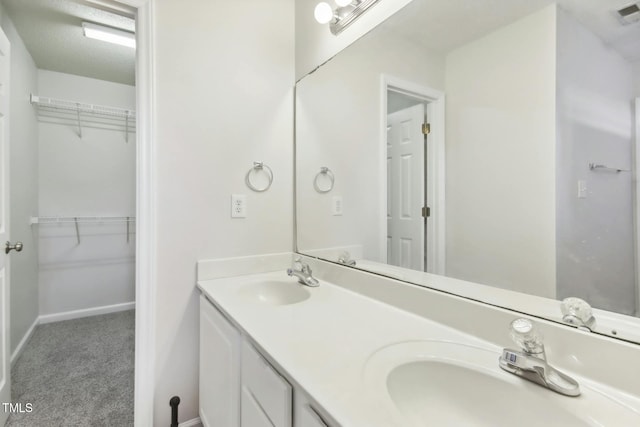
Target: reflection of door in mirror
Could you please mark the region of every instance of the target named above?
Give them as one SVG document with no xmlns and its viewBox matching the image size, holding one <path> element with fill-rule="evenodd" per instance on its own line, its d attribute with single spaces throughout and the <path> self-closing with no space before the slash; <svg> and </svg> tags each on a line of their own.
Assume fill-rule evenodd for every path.
<svg viewBox="0 0 640 427">
<path fill-rule="evenodd" d="M 339 249 L 348 248 L 358 268 L 554 320 L 561 318 L 557 300 L 571 296 L 586 299 L 595 309 L 640 316 L 640 226 L 640 193 L 637 176 L 640 150 L 635 149 L 633 101 L 640 93 L 640 26 L 621 24 L 615 13 L 615 2 L 476 0 L 469 2 L 416 0 L 298 83 L 296 91 L 297 251 L 336 262 Z M 388 211 L 402 175 L 387 178 L 387 120 L 390 91 L 427 100 L 426 113 L 432 126 L 428 137 L 425 174 L 409 184 L 424 186 L 431 215 L 424 224 L 426 264 L 418 269 L 388 247 Z M 337 189 L 345 198 L 345 214 L 340 217 L 329 216 L 329 199 L 305 190 L 320 166 L 331 165 L 339 178 Z M 606 326 L 608 313 L 597 312 L 599 331 L 640 342 L 636 327 Z M 420 97 L 425 87 L 436 93 Z M 640 320 L 623 317 L 636 326 Z M 539 297 L 530 299 L 516 293 Z"/>
<path fill-rule="evenodd" d="M 380 142 L 381 168 L 386 181 L 381 189 L 384 196 L 380 213 L 381 225 L 384 229 L 380 236 L 384 238 L 379 245 L 384 251 L 380 257 L 381 261 L 391 265 L 424 272 L 443 274 L 445 254 L 444 221 L 444 135 L 438 131 L 444 128 L 444 97 L 441 92 L 411 81 L 388 76 L 383 76 L 383 114 L 380 119 L 384 127 Z"/>
<path fill-rule="evenodd" d="M 387 99 L 389 104 L 396 100 L 414 105 L 397 110 L 388 106 L 387 125 L 387 252 L 387 264 L 423 271 L 426 264 L 425 231 L 425 220 L 421 213 L 425 200 L 424 186 L 425 174 L 425 137 L 422 132 L 422 125 L 425 121 L 425 108 L 420 100 L 400 94 L 396 96 L 394 92 L 390 92 Z"/>
</svg>

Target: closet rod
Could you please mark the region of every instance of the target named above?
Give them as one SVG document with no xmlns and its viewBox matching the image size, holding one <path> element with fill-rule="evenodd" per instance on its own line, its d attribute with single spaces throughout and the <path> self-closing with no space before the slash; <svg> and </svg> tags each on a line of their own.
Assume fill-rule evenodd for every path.
<svg viewBox="0 0 640 427">
<path fill-rule="evenodd" d="M 104 126 L 113 127 L 106 130 L 123 130 L 125 134 L 125 141 L 129 143 L 129 132 L 135 130 L 136 116 L 135 110 L 66 100 L 37 96 L 31 93 L 30 100 L 31 104 L 37 107 L 39 121 L 49 123 L 67 125 L 77 125 L 78 135 L 82 139 L 83 127 L 94 127 L 90 125 Z"/>
<path fill-rule="evenodd" d="M 79 216 L 75 217 L 57 216 L 41 216 L 37 217 L 31 217 L 30 224 L 53 224 L 76 223 L 114 223 L 127 222 L 125 223 L 135 222 L 136 218 L 132 216 Z"/>
<path fill-rule="evenodd" d="M 102 123 L 95 121 L 90 121 L 84 120 L 82 123 L 83 130 L 85 128 L 105 130 L 114 131 L 118 131 L 131 133 L 135 133 L 135 129 L 129 125 L 128 131 L 125 126 L 120 124 Z M 40 122 L 43 123 L 73 126 L 77 126 L 77 121 L 62 121 L 68 119 L 64 118 L 60 118 L 60 120 L 55 120 L 55 117 L 47 116 L 41 116 Z M 94 123 L 96 124 L 89 124 Z"/>
<path fill-rule="evenodd" d="M 65 100 L 39 96 L 31 94 L 30 99 L 32 104 L 42 108 L 48 109 L 61 110 L 84 113 L 102 116 L 107 116 L 118 117 L 124 119 L 135 119 L 136 114 L 135 110 L 95 104 L 83 103 L 75 101 Z"/>
<path fill-rule="evenodd" d="M 42 216 L 38 217 L 31 217 L 30 222 L 32 225 L 37 224 L 74 224 L 77 242 L 78 246 L 81 242 L 79 224 L 85 224 L 89 223 L 98 224 L 105 224 L 109 223 L 113 224 L 120 223 L 126 223 L 126 240 L 129 244 L 131 231 L 130 223 L 135 222 L 135 217 L 129 216 L 95 216 L 75 217 L 53 216 Z"/>
</svg>

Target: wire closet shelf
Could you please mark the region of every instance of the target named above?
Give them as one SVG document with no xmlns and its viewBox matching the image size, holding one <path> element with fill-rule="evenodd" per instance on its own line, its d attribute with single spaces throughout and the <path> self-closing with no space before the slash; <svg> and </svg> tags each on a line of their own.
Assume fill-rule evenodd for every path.
<svg viewBox="0 0 640 427">
<path fill-rule="evenodd" d="M 31 217 L 31 224 L 51 224 L 78 223 L 108 223 L 131 222 L 135 222 L 135 216 L 79 216 L 75 217 L 59 216 L 40 216 L 38 217 Z"/>
<path fill-rule="evenodd" d="M 126 242 L 129 243 L 131 234 L 134 231 L 130 225 L 136 221 L 135 216 L 79 216 L 75 217 L 65 216 L 41 216 L 37 217 L 31 217 L 30 221 L 31 225 L 37 225 L 56 224 L 60 225 L 67 224 L 74 224 L 75 229 L 77 244 L 81 243 L 79 224 L 95 224 L 102 225 L 106 224 L 123 223 L 126 225 Z"/>
<path fill-rule="evenodd" d="M 125 133 L 125 139 L 128 143 L 129 138 L 129 134 L 135 132 L 136 124 L 136 110 L 72 101 L 39 96 L 31 94 L 30 101 L 37 109 L 39 122 L 57 124 L 77 127 L 78 135 L 82 139 L 83 128 L 89 128 L 118 131 Z"/>
</svg>

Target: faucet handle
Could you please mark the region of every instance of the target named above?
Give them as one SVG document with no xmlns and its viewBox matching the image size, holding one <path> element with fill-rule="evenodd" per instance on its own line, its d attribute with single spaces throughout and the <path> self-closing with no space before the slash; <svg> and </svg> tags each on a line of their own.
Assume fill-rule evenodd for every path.
<svg viewBox="0 0 640 427">
<path fill-rule="evenodd" d="M 511 322 L 510 327 L 510 336 L 514 342 L 520 346 L 527 354 L 544 354 L 543 336 L 537 329 L 533 321 L 525 318 L 519 318 Z"/>
<path fill-rule="evenodd" d="M 311 267 L 306 263 L 302 261 L 301 257 L 296 257 L 294 260 L 293 266 L 292 266 L 295 270 L 311 275 L 312 271 Z"/>
<path fill-rule="evenodd" d="M 580 328 L 583 327 L 592 330 L 595 325 L 595 319 L 593 315 L 591 306 L 585 301 L 579 298 L 573 297 L 568 297 L 563 300 L 561 304 L 561 310 L 563 317 L 563 321 L 572 325 L 574 325 Z"/>
</svg>

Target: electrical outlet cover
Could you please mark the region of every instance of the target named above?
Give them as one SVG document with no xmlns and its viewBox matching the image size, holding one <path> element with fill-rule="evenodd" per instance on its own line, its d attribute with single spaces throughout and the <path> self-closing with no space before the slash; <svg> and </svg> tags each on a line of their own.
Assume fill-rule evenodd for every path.
<svg viewBox="0 0 640 427">
<path fill-rule="evenodd" d="M 332 215 L 337 216 L 341 216 L 343 213 L 343 201 L 341 196 L 336 196 L 332 197 Z"/>
<path fill-rule="evenodd" d="M 246 195 L 232 194 L 231 199 L 231 218 L 247 218 L 247 202 Z"/>
</svg>

